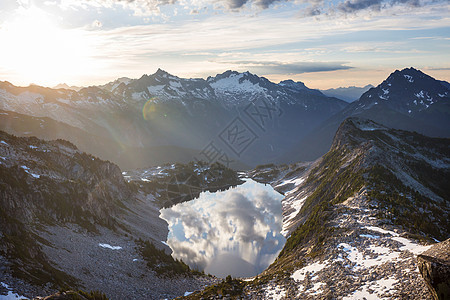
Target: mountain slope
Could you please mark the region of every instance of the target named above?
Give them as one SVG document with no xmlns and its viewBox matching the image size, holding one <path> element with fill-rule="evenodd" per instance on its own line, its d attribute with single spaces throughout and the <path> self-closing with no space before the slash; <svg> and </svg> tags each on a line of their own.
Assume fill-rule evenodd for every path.
<svg viewBox="0 0 450 300">
<path fill-rule="evenodd" d="M 265 273 L 270 278 L 281 269 L 290 271 L 289 278 L 277 276 L 280 281 L 295 289 L 296 297 L 314 298 L 339 297 L 362 297 L 371 288 L 380 296 L 401 297 L 402 293 L 407 293 L 411 297 L 425 299 L 429 297 L 423 281 L 416 269 L 415 255 L 428 248 L 420 246 L 420 240 L 430 242 L 433 238 L 444 240 L 450 236 L 450 225 L 448 221 L 450 210 L 449 196 L 450 144 L 449 139 L 434 139 L 408 132 L 389 129 L 377 123 L 354 118 L 347 120 L 339 127 L 330 150 L 326 155 L 309 166 L 297 179 L 298 185 L 289 188 L 283 201 L 284 229 L 289 238 L 279 258 Z M 284 179 L 273 183 L 283 189 Z M 405 268 L 410 282 L 403 282 Z M 296 214 L 290 211 L 293 206 L 298 208 Z"/>
<path fill-rule="evenodd" d="M 326 120 L 299 143 L 295 150 L 284 155 L 284 161 L 313 160 L 326 153 L 331 145 L 335 132 L 343 120 L 353 116 L 373 120 L 388 127 L 418 132 L 433 137 L 450 137 L 450 90 L 447 83 L 435 79 L 414 68 L 409 68 L 393 72 L 388 78 L 375 88 L 372 88 L 361 96 L 359 100 L 352 103 L 340 112 Z"/>
<path fill-rule="evenodd" d="M 169 248 L 161 242 L 166 240 L 168 231 L 167 224 L 159 216 L 159 207 L 154 197 L 140 190 L 138 185 L 127 183 L 117 165 L 82 152 L 69 142 L 63 140 L 45 141 L 34 137 L 22 138 L 0 132 L 0 266 L 0 277 L 9 287 L 23 295 L 30 297 L 54 293 L 61 288 L 71 287 L 76 289 L 101 290 L 111 299 L 176 297 L 188 290 L 198 289 L 206 283 L 214 282 L 214 278 L 208 278 L 201 274 L 193 272 L 183 263 L 172 259 Z"/>
<path fill-rule="evenodd" d="M 163 146 L 135 147 L 120 145 L 117 141 L 106 136 L 98 135 L 53 119 L 46 117 L 34 117 L 9 111 L 0 110 L 0 128 L 9 133 L 14 135 L 27 137 L 36 136 L 45 140 L 52 140 L 68 138 L 82 151 L 101 157 L 106 160 L 113 161 L 119 165 L 126 169 L 132 169 L 138 166 L 149 166 L 177 161 L 178 162 L 190 162 L 194 156 L 198 154 L 198 150 L 191 149 L 174 146 Z"/>
</svg>

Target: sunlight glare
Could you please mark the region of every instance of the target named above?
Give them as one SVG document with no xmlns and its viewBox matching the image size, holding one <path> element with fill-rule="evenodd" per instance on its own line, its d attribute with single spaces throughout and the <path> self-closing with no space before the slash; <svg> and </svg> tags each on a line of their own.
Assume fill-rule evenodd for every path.
<svg viewBox="0 0 450 300">
<path fill-rule="evenodd" d="M 31 6 L 31 7 L 18 9 L 14 18 L 2 24 L 0 28 L 0 39 L 2 43 L 0 50 L 0 64 L 7 72 L 15 74 L 16 79 L 22 83 L 33 83 L 47 85 L 53 85 L 84 74 L 90 66 L 89 61 L 89 56 L 90 52 L 88 40 L 79 30 L 65 30 L 61 28 L 52 20 L 50 15 L 38 8 Z"/>
</svg>

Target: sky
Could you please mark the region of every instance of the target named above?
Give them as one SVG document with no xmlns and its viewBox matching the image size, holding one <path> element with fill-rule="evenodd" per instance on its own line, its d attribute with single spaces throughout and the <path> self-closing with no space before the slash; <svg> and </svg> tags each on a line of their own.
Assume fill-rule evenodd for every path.
<svg viewBox="0 0 450 300">
<path fill-rule="evenodd" d="M 0 0 L 0 80 L 23 86 L 34 84 L 52 86 L 62 83 L 79 86 L 104 84 L 120 77 L 138 78 L 145 74 L 152 74 L 159 68 L 179 77 L 192 78 L 213 76 L 227 70 L 248 71 L 276 82 L 287 79 L 304 82 L 308 87 L 324 89 L 345 86 L 377 85 L 396 69 L 415 67 L 438 79 L 450 81 L 450 1 L 445 0 L 177 0 Z"/>
</svg>

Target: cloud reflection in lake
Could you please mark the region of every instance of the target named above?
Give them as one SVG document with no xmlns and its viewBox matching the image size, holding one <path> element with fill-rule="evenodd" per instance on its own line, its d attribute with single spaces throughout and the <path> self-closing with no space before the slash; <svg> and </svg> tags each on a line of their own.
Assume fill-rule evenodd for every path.
<svg viewBox="0 0 450 300">
<path fill-rule="evenodd" d="M 200 194 L 199 198 L 191 201 L 179 204 L 173 207 L 161 210 L 161 217 L 169 223 L 169 233 L 167 242 L 172 249 L 174 258 L 181 259 L 193 268 L 225 278 L 229 273 L 233 276 L 253 276 L 259 274 L 273 262 L 284 245 L 285 239 L 280 233 L 282 226 L 281 200 L 284 196 L 277 192 L 269 185 L 264 185 L 249 179 L 244 184 L 228 190 L 214 193 L 206 192 Z"/>
</svg>

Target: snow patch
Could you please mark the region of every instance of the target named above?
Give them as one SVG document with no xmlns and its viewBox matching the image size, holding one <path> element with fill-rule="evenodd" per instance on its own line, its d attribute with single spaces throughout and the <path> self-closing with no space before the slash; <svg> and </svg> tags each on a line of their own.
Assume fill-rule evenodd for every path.
<svg viewBox="0 0 450 300">
<path fill-rule="evenodd" d="M 31 170 L 26 166 L 22 165 L 24 166 L 21 166 L 22 170 L 23 168 L 25 172 L 35 178 L 40 178 L 41 175 L 35 174 L 29 171 Z"/>
<path fill-rule="evenodd" d="M 414 81 L 413 77 L 409 75 L 404 75 L 405 78 L 411 83 L 415 82 Z"/>
<path fill-rule="evenodd" d="M 378 256 L 372 259 L 370 256 L 365 255 L 356 248 L 346 243 L 342 243 L 337 246 L 343 249 L 343 251 L 347 253 L 347 258 L 353 263 L 355 263 L 354 270 L 370 268 L 398 258 L 400 253 L 392 250 L 388 248 L 380 246 L 375 246 L 371 245 L 368 249 Z"/>
<path fill-rule="evenodd" d="M 120 246 L 113 246 L 109 244 L 103 243 L 99 243 L 98 246 L 100 246 L 100 247 L 109 249 L 114 250 L 119 250 L 123 248 Z"/>
<path fill-rule="evenodd" d="M 305 179 L 304 177 L 299 177 L 301 178 L 295 178 L 287 180 L 286 180 L 275 186 L 276 187 L 274 188 L 279 187 L 289 184 L 294 184 L 296 186 L 300 185 Z"/>
<path fill-rule="evenodd" d="M 288 206 L 290 207 L 286 209 L 294 209 L 294 211 L 287 216 L 283 218 L 283 224 L 281 234 L 284 236 L 286 236 L 288 232 L 287 226 L 288 227 L 294 217 L 299 213 L 307 197 L 308 196 L 304 196 L 304 197 L 298 200 L 294 198 L 284 201 L 283 205 Z"/>
<path fill-rule="evenodd" d="M 420 245 L 419 245 L 406 238 L 400 237 L 393 237 L 392 240 L 394 240 L 403 244 L 405 246 L 400 247 L 399 249 L 402 251 L 409 251 L 416 255 L 418 255 L 429 249 L 432 245 L 426 245 L 428 246 Z"/>
<path fill-rule="evenodd" d="M 238 91 L 247 90 L 247 88 L 250 90 L 255 90 L 261 91 L 261 86 L 260 88 L 259 84 L 255 85 L 254 84 L 247 80 L 242 81 L 242 83 L 238 82 L 240 81 L 240 79 L 245 75 L 241 73 L 242 74 L 232 74 L 228 77 L 220 79 L 210 84 L 212 88 L 221 91 L 234 91 L 234 92 Z"/>
<path fill-rule="evenodd" d="M 349 295 L 344 297 L 343 300 L 364 299 L 370 300 L 374 299 L 389 298 L 386 294 L 395 290 L 394 286 L 398 281 L 394 278 L 389 278 L 387 279 L 382 279 L 372 282 L 368 283 L 358 290 Z"/>
<path fill-rule="evenodd" d="M 383 229 L 375 226 L 365 226 L 364 228 L 368 230 L 378 232 L 384 234 L 389 234 L 393 236 L 398 236 L 400 235 L 392 231 L 386 230 Z"/>
<path fill-rule="evenodd" d="M 361 234 L 360 237 L 367 238 L 378 239 L 381 237 L 379 236 L 367 234 Z"/>
<path fill-rule="evenodd" d="M 165 85 L 155 85 L 153 86 L 148 86 L 147 89 L 150 94 L 155 95 L 161 94 L 161 93 L 164 89 Z"/>
<path fill-rule="evenodd" d="M 11 291 L 10 290 L 9 285 L 3 282 L 0 282 L 0 285 L 4 287 L 7 291 L 8 289 L 8 294 L 6 295 L 0 295 L 0 300 L 6 300 L 21 299 L 25 299 L 27 298 Z"/>
<path fill-rule="evenodd" d="M 306 276 L 309 272 L 312 276 L 315 273 L 319 272 L 324 269 L 327 265 L 327 264 L 325 261 L 324 263 L 316 262 L 300 269 L 295 271 L 290 277 L 297 281 L 303 281 L 306 277 Z"/>
<path fill-rule="evenodd" d="M 324 291 L 320 290 L 322 287 L 326 285 L 326 284 L 322 282 L 318 282 L 314 284 L 312 288 L 308 290 L 309 294 L 315 295 L 320 294 Z"/>
<path fill-rule="evenodd" d="M 285 298 L 286 296 L 286 291 L 281 287 L 277 285 L 278 286 L 268 287 L 265 290 L 265 298 L 267 299 L 280 300 Z"/>
</svg>

